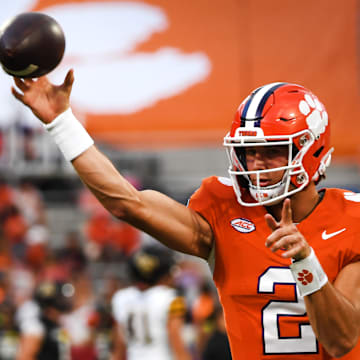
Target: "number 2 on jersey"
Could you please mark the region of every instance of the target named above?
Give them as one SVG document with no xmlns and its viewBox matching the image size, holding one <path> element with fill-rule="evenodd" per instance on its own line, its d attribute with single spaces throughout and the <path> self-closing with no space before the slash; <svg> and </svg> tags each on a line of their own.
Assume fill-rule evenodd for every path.
<svg viewBox="0 0 360 360">
<path fill-rule="evenodd" d="M 303 299 L 299 294 L 296 285 L 289 268 L 285 267 L 270 267 L 259 277 L 258 288 L 258 293 L 263 294 L 275 294 L 276 290 L 275 285 L 280 286 L 293 286 L 294 290 L 294 298 L 292 301 L 284 300 L 271 300 L 263 307 L 262 312 L 263 348 L 264 354 L 309 354 L 318 352 L 318 344 L 314 333 L 309 323 L 298 323 L 298 336 L 286 336 L 286 334 L 281 334 L 281 317 L 303 317 L 306 313 L 305 305 Z"/>
</svg>

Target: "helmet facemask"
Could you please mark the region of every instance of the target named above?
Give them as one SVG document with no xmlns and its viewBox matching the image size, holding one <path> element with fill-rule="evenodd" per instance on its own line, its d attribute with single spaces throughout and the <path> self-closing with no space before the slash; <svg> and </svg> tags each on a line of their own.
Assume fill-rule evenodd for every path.
<svg viewBox="0 0 360 360">
<path fill-rule="evenodd" d="M 306 130 L 300 133 L 288 136 L 264 136 L 248 137 L 240 136 L 239 138 L 226 136 L 224 142 L 230 163 L 228 172 L 232 180 L 237 198 L 240 204 L 246 206 L 273 205 L 301 190 L 309 183 L 309 177 L 304 168 L 302 162 L 304 156 L 311 146 L 315 139 L 310 131 Z M 246 148 L 253 147 L 272 147 L 274 146 L 287 146 L 287 162 L 284 166 L 267 169 L 255 170 L 250 171 L 247 169 L 245 152 Z M 283 171 L 283 176 L 279 182 L 266 186 L 261 186 L 260 181 L 263 174 Z M 246 188 L 256 202 L 248 202 L 243 199 L 242 192 Z M 306 138 L 306 141 L 299 151 L 294 142 L 294 138 Z M 251 181 L 250 176 L 255 175 L 255 181 Z M 294 184 L 293 179 L 296 179 L 296 185 Z M 238 132 L 242 132 L 241 127 Z"/>
</svg>

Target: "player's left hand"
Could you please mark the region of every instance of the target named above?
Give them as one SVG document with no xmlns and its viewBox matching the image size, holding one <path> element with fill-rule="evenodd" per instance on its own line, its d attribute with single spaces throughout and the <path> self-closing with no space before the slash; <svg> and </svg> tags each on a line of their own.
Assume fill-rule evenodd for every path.
<svg viewBox="0 0 360 360">
<path fill-rule="evenodd" d="M 285 249 L 286 250 L 280 255 L 285 258 L 292 258 L 296 260 L 300 260 L 305 258 L 310 255 L 311 250 L 309 245 L 304 237 L 293 222 L 292 217 L 291 203 L 290 199 L 285 199 L 283 203 L 281 218 L 279 222 L 270 214 L 265 214 L 265 219 L 267 224 L 272 231 L 266 240 L 265 246 L 271 249 L 272 252 Z"/>
</svg>

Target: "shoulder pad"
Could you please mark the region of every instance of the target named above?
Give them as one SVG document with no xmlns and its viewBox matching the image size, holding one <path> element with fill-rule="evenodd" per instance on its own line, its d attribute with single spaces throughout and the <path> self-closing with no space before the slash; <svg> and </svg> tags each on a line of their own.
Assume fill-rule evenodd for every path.
<svg viewBox="0 0 360 360">
<path fill-rule="evenodd" d="M 201 186 L 202 187 L 203 187 L 214 196 L 216 197 L 227 198 L 235 197 L 235 194 L 232 186 L 232 182 L 230 178 L 224 177 L 223 177 L 212 176 L 207 178 L 203 179 Z"/>
</svg>

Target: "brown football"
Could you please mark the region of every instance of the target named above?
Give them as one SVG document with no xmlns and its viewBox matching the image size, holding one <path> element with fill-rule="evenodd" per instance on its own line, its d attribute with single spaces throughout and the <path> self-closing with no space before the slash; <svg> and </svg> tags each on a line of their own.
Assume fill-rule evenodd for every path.
<svg viewBox="0 0 360 360">
<path fill-rule="evenodd" d="M 10 19 L 3 24 L 0 29 L 0 62 L 5 72 L 12 76 L 24 78 L 34 78 L 42 76 L 53 70 L 61 62 L 65 49 L 65 37 L 62 29 L 55 19 L 43 13 L 37 12 L 26 12 L 18 15 Z"/>
</svg>

